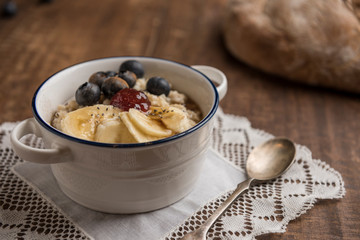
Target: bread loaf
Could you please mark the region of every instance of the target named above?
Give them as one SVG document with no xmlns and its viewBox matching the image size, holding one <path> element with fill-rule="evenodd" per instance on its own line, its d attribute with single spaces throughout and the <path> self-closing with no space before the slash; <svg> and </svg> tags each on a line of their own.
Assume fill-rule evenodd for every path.
<svg viewBox="0 0 360 240">
<path fill-rule="evenodd" d="M 230 0 L 224 23 L 224 37 L 227 48 L 234 56 L 248 64 L 267 72 L 285 77 L 285 78 L 314 85 L 318 85 L 360 93 L 360 24 L 354 12 L 351 0 Z"/>
</svg>

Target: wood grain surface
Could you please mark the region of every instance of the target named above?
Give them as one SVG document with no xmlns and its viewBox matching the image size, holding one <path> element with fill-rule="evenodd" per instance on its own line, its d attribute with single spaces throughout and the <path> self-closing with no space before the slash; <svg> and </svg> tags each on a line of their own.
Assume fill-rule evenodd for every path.
<svg viewBox="0 0 360 240">
<path fill-rule="evenodd" d="M 229 92 L 220 104 L 224 112 L 247 117 L 255 128 L 259 128 L 278 136 L 285 136 L 300 144 L 305 145 L 312 151 L 314 158 L 323 160 L 342 174 L 347 192 L 345 198 L 338 200 L 321 200 L 309 211 L 289 224 L 286 233 L 261 236 L 257 239 L 360 239 L 360 96 L 326 89 L 315 88 L 289 82 L 284 79 L 262 73 L 239 62 L 228 53 L 223 44 L 221 29 L 226 0 L 145 0 L 105 0 L 99 1 L 91 0 L 56 0 L 49 4 L 41 4 L 35 0 L 17 0 L 18 12 L 14 18 L 0 18 L 0 123 L 19 121 L 32 116 L 31 101 L 34 91 L 49 76 L 67 66 L 90 59 L 112 56 L 140 55 L 164 58 L 184 63 L 188 65 L 209 65 L 220 69 L 227 75 L 229 83 Z"/>
</svg>

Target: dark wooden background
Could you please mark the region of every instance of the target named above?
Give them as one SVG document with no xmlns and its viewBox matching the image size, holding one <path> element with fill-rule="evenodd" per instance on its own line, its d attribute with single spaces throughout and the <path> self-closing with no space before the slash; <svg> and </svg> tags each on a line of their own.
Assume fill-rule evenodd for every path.
<svg viewBox="0 0 360 240">
<path fill-rule="evenodd" d="M 18 13 L 14 18 L 0 20 L 0 123 L 18 121 L 32 116 L 30 104 L 34 91 L 47 77 L 65 67 L 89 59 L 112 56 L 140 55 L 164 58 L 184 63 L 190 65 L 201 64 L 213 66 L 220 69 L 227 75 L 229 83 L 229 92 L 220 104 L 225 112 L 247 117 L 255 128 L 259 128 L 276 135 L 286 136 L 298 143 L 309 147 L 315 158 L 325 161 L 342 174 L 347 192 L 345 198 L 338 200 L 323 200 L 318 202 L 314 208 L 289 224 L 285 234 L 268 234 L 257 239 L 360 239 L 360 95 L 352 94 L 291 83 L 278 77 L 265 74 L 238 61 L 228 53 L 223 43 L 221 29 L 226 0 L 121 0 L 84 1 L 56 0 L 50 4 L 41 4 L 36 0 L 17 0 Z"/>
</svg>

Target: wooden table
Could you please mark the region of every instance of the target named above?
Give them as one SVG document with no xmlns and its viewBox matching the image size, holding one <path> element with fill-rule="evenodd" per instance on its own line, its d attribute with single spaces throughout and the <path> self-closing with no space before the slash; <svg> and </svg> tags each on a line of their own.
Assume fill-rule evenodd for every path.
<svg viewBox="0 0 360 240">
<path fill-rule="evenodd" d="M 238 61 L 229 54 L 223 44 L 221 32 L 221 22 L 227 0 L 156 0 L 141 1 L 137 0 L 118 1 L 114 0 L 92 1 L 73 1 L 67 0 L 55 1 L 50 4 L 39 4 L 38 1 L 18 0 L 18 14 L 12 19 L 0 19 L 0 123 L 18 121 L 32 116 L 30 104 L 34 91 L 47 77 L 63 68 L 76 63 L 90 59 L 110 56 L 141 55 L 164 58 L 184 63 L 189 65 L 198 64 L 210 65 L 220 69 L 227 75 L 229 83 L 229 92 L 220 104 L 225 112 L 247 117 L 255 128 L 259 128 L 276 135 L 286 136 L 298 143 L 309 147 L 315 158 L 323 160 L 342 174 L 347 192 L 345 198 L 338 200 L 327 200 L 318 202 L 314 208 L 289 224 L 285 234 L 268 234 L 257 239 L 359 239 L 360 235 L 360 96 L 352 94 L 294 84 L 278 77 L 265 74 Z"/>
</svg>

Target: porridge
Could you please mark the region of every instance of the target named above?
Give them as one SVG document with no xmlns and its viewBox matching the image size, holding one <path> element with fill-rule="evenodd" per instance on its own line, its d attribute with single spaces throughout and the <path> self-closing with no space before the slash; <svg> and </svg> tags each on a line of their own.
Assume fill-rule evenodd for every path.
<svg viewBox="0 0 360 240">
<path fill-rule="evenodd" d="M 51 125 L 66 134 L 85 140 L 108 143 L 137 143 L 153 141 L 172 136 L 187 130 L 196 125 L 203 118 L 198 106 L 187 96 L 173 89 L 167 80 L 161 77 L 155 76 L 145 80 L 143 65 L 139 62 L 132 59 L 121 64 L 119 68 L 119 72 L 110 71 L 104 72 L 97 72 L 91 75 L 88 81 L 84 83 L 76 90 L 75 97 L 64 104 L 59 106 L 52 119 Z"/>
</svg>

